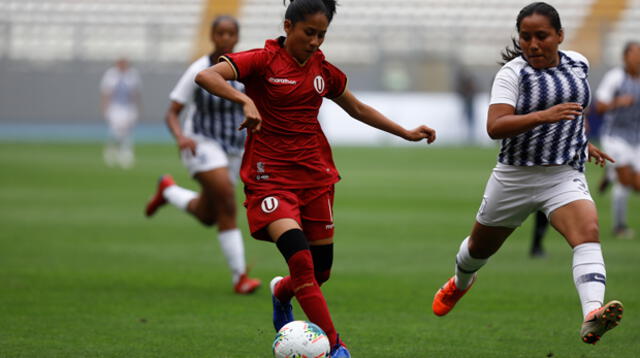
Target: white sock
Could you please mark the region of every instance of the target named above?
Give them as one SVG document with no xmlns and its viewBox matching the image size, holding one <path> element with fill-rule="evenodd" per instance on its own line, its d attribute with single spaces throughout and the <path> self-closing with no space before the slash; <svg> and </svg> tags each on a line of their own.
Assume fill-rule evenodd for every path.
<svg viewBox="0 0 640 358">
<path fill-rule="evenodd" d="M 602 306 L 604 301 L 606 272 L 600 243 L 584 243 L 573 248 L 573 276 L 575 285 L 578 292 L 582 307 L 583 314 L 584 318 L 589 312 Z"/>
<path fill-rule="evenodd" d="M 233 278 L 233 283 L 236 284 L 242 274 L 246 273 L 246 267 L 243 241 L 241 231 L 237 228 L 219 232 L 218 237 L 221 248 L 227 261 L 228 265 L 232 272 Z"/>
<path fill-rule="evenodd" d="M 470 253 L 468 247 L 468 241 L 469 237 L 467 237 L 462 243 L 456 257 L 455 280 L 456 287 L 460 290 L 463 290 L 467 288 L 475 276 L 476 273 L 489 259 L 481 259 L 473 258 Z"/>
<path fill-rule="evenodd" d="M 612 165 L 609 165 L 605 166 L 605 174 L 607 178 L 610 182 L 615 182 L 617 179 L 617 174 L 615 169 Z"/>
<path fill-rule="evenodd" d="M 166 188 L 163 193 L 164 198 L 170 203 L 180 209 L 186 211 L 189 202 L 197 197 L 197 193 L 193 191 L 180 187 L 176 185 L 173 185 Z"/>
<path fill-rule="evenodd" d="M 612 203 L 614 228 L 622 228 L 626 227 L 627 221 L 626 222 L 627 204 L 630 190 L 628 188 L 619 183 L 615 183 L 613 187 Z"/>
</svg>

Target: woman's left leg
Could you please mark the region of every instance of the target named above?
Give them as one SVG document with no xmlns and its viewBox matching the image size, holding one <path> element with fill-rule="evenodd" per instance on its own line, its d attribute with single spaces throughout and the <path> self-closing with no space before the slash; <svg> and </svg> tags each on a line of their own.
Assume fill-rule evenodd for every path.
<svg viewBox="0 0 640 358">
<path fill-rule="evenodd" d="M 587 343 L 595 343 L 608 330 L 616 326 L 622 317 L 622 304 L 617 301 L 612 301 L 603 306 L 605 293 L 606 273 L 599 237 L 599 228 L 596 208 L 593 202 L 589 200 L 576 200 L 553 211 L 550 216 L 550 222 L 557 231 L 563 235 L 573 250 L 573 274 L 574 282 L 580 298 L 584 319 L 581 332 L 582 340 Z"/>
</svg>

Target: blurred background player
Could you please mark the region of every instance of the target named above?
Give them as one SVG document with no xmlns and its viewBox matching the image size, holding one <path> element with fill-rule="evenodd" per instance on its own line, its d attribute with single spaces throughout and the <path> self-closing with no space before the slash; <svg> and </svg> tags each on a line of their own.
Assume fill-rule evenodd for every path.
<svg viewBox="0 0 640 358">
<path fill-rule="evenodd" d="M 240 126 L 249 130 L 241 171 L 241 176 L 245 186 L 247 214 L 252 236 L 258 239 L 274 242 L 287 263 L 290 275 L 286 277 L 275 277 L 271 282 L 274 328 L 278 330 L 293 319 L 290 300 L 295 297 L 310 321 L 318 325 L 326 332 L 331 344 L 331 358 L 350 357 L 350 353 L 337 334 L 320 286 L 329 279 L 333 260 L 333 240 L 334 228 L 333 213 L 334 185 L 339 179 L 328 142 L 318 121 L 318 113 L 324 97 L 332 100 L 353 117 L 369 125 L 411 141 L 435 140 L 435 131 L 425 126 L 407 130 L 356 98 L 347 88 L 347 78 L 340 70 L 325 60 L 323 53 L 319 50 L 336 9 L 336 0 L 296 0 L 290 2 L 285 13 L 284 27 L 286 37 L 266 41 L 264 48 L 224 55 L 223 62 L 201 72 L 195 81 L 210 92 L 243 105 L 246 121 Z M 246 95 L 226 81 L 238 79 L 246 85 Z"/>
<path fill-rule="evenodd" d="M 534 227 L 531 246 L 530 251 L 530 257 L 535 258 L 542 258 L 546 256 L 546 253 L 542 244 L 543 240 L 548 228 L 549 224 L 547 217 L 543 211 L 536 211 L 534 223 Z"/>
<path fill-rule="evenodd" d="M 133 130 L 140 113 L 141 105 L 141 80 L 137 70 L 131 67 L 127 59 L 122 58 L 117 61 L 115 65 L 107 70 L 104 74 L 101 81 L 101 104 L 102 112 L 109 128 L 106 146 L 103 153 L 105 162 L 109 166 L 117 165 L 123 168 L 130 168 L 134 165 L 133 136 Z"/>
<path fill-rule="evenodd" d="M 467 145 L 471 145 L 475 144 L 475 120 L 474 101 L 477 91 L 474 76 L 468 69 L 463 66 L 459 66 L 456 72 L 455 88 L 461 102 L 463 115 L 466 122 L 468 132 L 467 133 Z"/>
<path fill-rule="evenodd" d="M 611 69 L 606 73 L 596 92 L 596 110 L 606 116 L 601 139 L 603 149 L 617 161 L 605 174 L 604 181 L 613 181 L 612 209 L 613 219 L 613 233 L 615 237 L 624 238 L 633 238 L 634 233 L 627 225 L 627 201 L 631 191 L 640 191 L 640 42 L 628 42 L 625 46 L 623 52 L 624 66 Z"/>
<path fill-rule="evenodd" d="M 201 186 L 200 194 L 178 186 L 170 175 L 165 175 L 160 178 L 156 193 L 146 206 L 147 217 L 153 216 L 157 209 L 168 202 L 180 209 L 192 215 L 205 226 L 217 225 L 219 243 L 232 273 L 232 280 L 235 292 L 239 294 L 253 293 L 261 285 L 260 281 L 247 276 L 242 233 L 237 226 L 236 215 L 235 186 L 241 161 L 245 137 L 245 133 L 237 130 L 244 119 L 242 106 L 233 102 L 210 94 L 196 85 L 194 79 L 198 72 L 215 64 L 221 55 L 232 51 L 239 39 L 239 25 L 232 16 L 219 16 L 213 22 L 211 28 L 211 38 L 214 48 L 213 52 L 200 58 L 192 64 L 182 76 L 170 95 L 171 102 L 166 114 L 166 123 L 178 146 L 182 159 L 189 172 Z M 186 106 L 188 109 L 183 131 L 180 125 L 180 115 Z M 229 81 L 229 85 L 239 91 L 244 91 L 244 86 L 236 81 Z"/>
<path fill-rule="evenodd" d="M 573 278 L 580 299 L 584 319 L 580 331 L 581 339 L 586 343 L 595 344 L 605 332 L 617 326 L 622 316 L 623 306 L 618 300 L 604 304 L 606 273 L 600 244 L 597 211 L 589 192 L 584 172 L 584 165 L 588 155 L 601 165 L 610 158 L 587 141 L 583 109 L 589 106 L 588 60 L 578 52 L 557 50 L 565 36 L 556 9 L 544 2 L 537 2 L 524 7 L 517 16 L 516 27 L 519 39 L 513 41 L 515 49 L 508 48 L 503 55 L 505 63 L 495 77 L 488 113 L 487 131 L 492 139 L 503 139 L 498 161 L 487 184 L 472 232 L 461 244 L 456 259 L 455 273 L 435 295 L 432 307 L 434 313 L 439 316 L 446 315 L 472 286 L 477 272 L 500 247 L 513 231 L 534 211 L 543 210 L 558 233 L 563 235 L 573 250 Z"/>
</svg>

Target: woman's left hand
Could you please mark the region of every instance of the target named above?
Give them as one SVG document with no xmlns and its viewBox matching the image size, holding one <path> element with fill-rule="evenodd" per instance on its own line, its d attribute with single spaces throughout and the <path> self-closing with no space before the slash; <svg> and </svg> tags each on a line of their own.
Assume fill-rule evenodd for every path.
<svg viewBox="0 0 640 358">
<path fill-rule="evenodd" d="M 595 159 L 595 164 L 604 167 L 607 160 L 612 163 L 616 162 L 615 161 L 615 160 L 595 146 L 589 142 L 588 147 L 588 159 L 590 163 L 593 157 L 594 161 Z"/>
<path fill-rule="evenodd" d="M 429 144 L 436 140 L 436 131 L 433 129 L 425 125 L 422 125 L 414 129 L 407 131 L 403 138 L 409 141 L 419 141 L 425 138 Z"/>
</svg>

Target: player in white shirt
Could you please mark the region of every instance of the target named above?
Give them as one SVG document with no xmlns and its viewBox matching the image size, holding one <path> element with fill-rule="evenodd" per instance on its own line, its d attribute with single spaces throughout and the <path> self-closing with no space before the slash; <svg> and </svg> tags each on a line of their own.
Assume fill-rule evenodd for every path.
<svg viewBox="0 0 640 358">
<path fill-rule="evenodd" d="M 131 67 L 128 61 L 123 58 L 118 60 L 115 66 L 108 69 L 104 74 L 101 81 L 101 106 L 104 117 L 109 127 L 109 134 L 104 152 L 104 160 L 108 166 L 118 165 L 123 168 L 131 168 L 134 164 L 133 140 L 132 136 L 134 126 L 139 116 L 141 105 L 141 80 L 137 70 Z"/>
<path fill-rule="evenodd" d="M 588 62 L 584 56 L 572 51 L 559 51 L 558 47 L 563 40 L 563 32 L 558 12 L 549 4 L 538 2 L 524 7 L 518 15 L 516 23 L 519 38 L 514 49 L 508 49 L 503 57 L 507 62 L 496 75 L 491 93 L 491 100 L 488 113 L 487 130 L 491 138 L 503 140 L 498 161 L 489 180 L 471 233 L 461 244 L 456 259 L 455 273 L 435 295 L 432 306 L 433 312 L 439 316 L 447 315 L 475 281 L 477 272 L 500 247 L 510 235 L 531 213 L 541 210 L 546 214 L 555 229 L 564 236 L 573 251 L 573 277 L 582 308 L 583 318 L 580 334 L 585 343 L 595 344 L 605 332 L 617 325 L 622 317 L 623 306 L 618 300 L 604 304 L 606 274 L 599 238 L 597 211 L 589 193 L 583 170 L 588 155 L 602 165 L 609 157 L 587 142 L 584 125 L 583 109 L 589 105 Z"/>
<path fill-rule="evenodd" d="M 199 87 L 194 81 L 196 75 L 201 71 L 215 64 L 221 55 L 231 52 L 238 41 L 239 27 L 235 19 L 228 16 L 220 16 L 212 22 L 211 39 L 215 50 L 209 55 L 203 56 L 192 64 L 182 76 L 170 95 L 171 103 L 166 116 L 166 122 L 177 143 L 183 162 L 193 177 L 200 185 L 201 189 L 199 193 L 178 186 L 169 174 L 161 177 L 155 194 L 147 204 L 146 215 L 150 217 L 167 202 L 190 214 L 206 226 L 217 225 L 219 243 L 232 273 L 232 281 L 235 293 L 248 294 L 253 292 L 261 285 L 261 281 L 247 276 L 242 233 L 237 226 L 236 215 L 235 183 L 237 179 L 244 146 L 245 133 L 237 130 L 245 119 L 241 105 L 212 95 Z M 180 114 L 187 108 L 183 129 L 180 125 Z M 234 81 L 231 85 L 240 90 L 244 90 L 242 84 Z"/>
<path fill-rule="evenodd" d="M 616 159 L 613 170 L 608 170 L 606 178 L 611 178 L 614 182 L 612 200 L 612 206 L 614 225 L 613 230 L 614 236 L 622 238 L 633 238 L 634 233 L 627 226 L 626 214 L 628 197 L 631 191 L 640 191 L 640 42 L 628 42 L 625 47 L 623 53 L 624 67 L 617 67 L 607 72 L 599 86 L 596 95 L 596 110 L 605 115 L 605 122 L 602 133 L 601 141 L 604 149 Z"/>
</svg>

